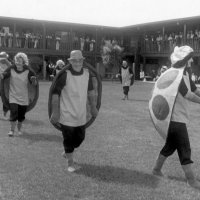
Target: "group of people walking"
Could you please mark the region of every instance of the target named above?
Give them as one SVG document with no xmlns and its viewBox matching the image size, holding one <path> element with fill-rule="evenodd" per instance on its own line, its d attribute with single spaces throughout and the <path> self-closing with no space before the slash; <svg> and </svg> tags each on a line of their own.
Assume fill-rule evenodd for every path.
<svg viewBox="0 0 200 200">
<path fill-rule="evenodd" d="M 188 46 L 184 46 L 175 48 L 171 56 L 171 61 L 172 65 L 170 69 L 166 69 L 156 81 L 149 105 L 150 113 L 154 124 L 158 132 L 162 135 L 165 140 L 165 144 L 160 153 L 152 171 L 153 175 L 162 177 L 163 174 L 161 170 L 165 160 L 177 150 L 181 165 L 186 177 L 188 184 L 192 187 L 200 189 L 200 184 L 196 179 L 191 166 L 193 162 L 191 158 L 191 150 L 187 128 L 188 116 L 188 109 L 187 102 L 188 100 L 193 102 L 200 103 L 200 91 L 191 80 L 191 59 L 193 55 L 193 49 Z M 74 150 L 80 146 L 84 140 L 85 136 L 87 117 L 87 103 L 89 103 L 92 117 L 96 118 L 98 114 L 94 85 L 92 78 L 92 74 L 89 69 L 83 67 L 84 59 L 81 50 L 74 50 L 70 53 L 69 64 L 67 67 L 62 60 L 57 60 L 54 76 L 59 73 L 53 82 L 53 86 L 50 94 L 51 98 L 51 104 L 50 121 L 55 127 L 59 126 L 59 130 L 62 131 L 64 152 L 61 154 L 67 159 L 68 167 L 68 172 L 75 172 L 79 167 L 74 161 Z M 26 114 L 30 109 L 28 109 L 32 101 L 29 100 L 29 92 L 28 83 L 34 87 L 38 86 L 38 81 L 35 74 L 29 65 L 27 54 L 19 52 L 15 56 L 13 62 L 9 61 L 6 53 L 0 53 L 0 63 L 1 69 L 0 76 L 2 84 L 6 84 L 5 80 L 9 78 L 8 104 L 3 100 L 4 106 L 7 110 L 3 109 L 4 114 L 10 109 L 10 130 L 8 133 L 9 136 L 15 136 L 15 127 L 17 126 L 18 134 L 22 134 L 21 128 Z M 129 87 L 134 83 L 134 74 L 132 70 L 128 65 L 127 61 L 124 60 L 117 76 L 120 78 L 123 90 L 123 100 L 128 100 Z M 1 85 L 1 92 L 5 89 Z M 60 73 L 58 72 L 65 67 Z"/>
</svg>

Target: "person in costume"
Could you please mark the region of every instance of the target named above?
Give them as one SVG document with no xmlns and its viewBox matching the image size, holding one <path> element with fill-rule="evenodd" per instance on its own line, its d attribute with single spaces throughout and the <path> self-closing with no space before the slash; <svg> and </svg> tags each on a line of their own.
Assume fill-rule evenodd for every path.
<svg viewBox="0 0 200 200">
<path fill-rule="evenodd" d="M 56 76 L 62 69 L 65 65 L 65 64 L 63 60 L 58 60 L 56 63 L 56 65 L 54 69 L 53 70 L 52 74 L 50 75 L 51 77 L 52 78 Z"/>
<path fill-rule="evenodd" d="M 50 118 L 51 123 L 54 124 L 58 122 L 61 126 L 62 133 L 63 137 L 63 143 L 64 149 L 63 156 L 67 159 L 68 163 L 68 172 L 74 172 L 78 167 L 75 163 L 73 158 L 74 150 L 80 146 L 84 140 L 85 136 L 86 113 L 87 97 L 90 104 L 92 116 L 96 117 L 98 113 L 96 106 L 95 92 L 93 87 L 91 75 L 87 69 L 83 68 L 83 62 L 84 58 L 80 50 L 71 50 L 69 61 L 70 65 L 64 73 L 60 75 L 58 80 L 52 93 L 52 114 Z"/>
<path fill-rule="evenodd" d="M 5 52 L 1 52 L 0 55 L 0 73 L 2 73 L 12 64 L 8 61 L 9 55 Z M 7 116 L 6 116 L 8 111 L 10 110 L 3 104 L 3 115 L 5 120 L 8 120 Z"/>
<path fill-rule="evenodd" d="M 127 61 L 124 60 L 122 63 L 122 65 L 119 70 L 119 73 L 115 76 L 119 77 L 123 87 L 123 91 L 124 97 L 123 96 L 122 100 L 126 100 L 127 99 L 128 101 L 128 95 L 130 86 L 134 83 L 133 82 L 134 77 L 133 72 L 131 68 L 130 66 L 129 68 Z"/>
<path fill-rule="evenodd" d="M 18 133 L 19 135 L 23 133 L 21 131 L 23 120 L 24 122 L 26 110 L 29 103 L 28 90 L 28 82 L 29 80 L 32 84 L 37 85 L 37 80 L 34 72 L 30 69 L 27 55 L 24 53 L 19 52 L 15 55 L 14 60 L 14 64 L 9 66 L 4 72 L 0 74 L 0 77 L 3 79 L 10 77 L 9 90 L 9 95 L 10 117 L 10 131 L 8 132 L 8 136 L 13 136 L 14 134 L 16 125 L 17 125 Z"/>
<path fill-rule="evenodd" d="M 166 141 L 164 146 L 160 152 L 153 169 L 153 175 L 163 176 L 161 170 L 164 163 L 166 159 L 170 156 L 177 150 L 181 166 L 185 174 L 186 179 L 188 184 L 192 187 L 200 189 L 200 184 L 196 179 L 192 167 L 191 150 L 189 138 L 187 129 L 188 117 L 189 114 L 188 109 L 188 100 L 200 104 L 200 91 L 195 85 L 191 79 L 190 70 L 193 53 L 193 49 L 188 46 L 182 46 L 180 47 L 175 47 L 174 51 L 171 55 L 171 59 L 172 67 L 162 76 L 158 79 L 157 84 L 158 88 L 162 88 L 162 91 L 166 90 L 166 94 L 165 96 L 167 99 L 167 96 L 171 98 L 174 92 L 168 88 L 174 86 L 171 84 L 176 84 L 172 79 L 172 77 L 179 77 L 174 75 L 179 71 L 179 74 L 182 73 L 179 82 L 177 86 L 177 94 L 175 98 L 174 103 L 172 106 L 172 112 L 170 117 L 169 115 L 169 125 L 166 129 Z M 161 109 L 158 109 L 160 105 L 161 96 L 157 97 L 157 101 L 153 101 L 154 110 L 154 114 L 159 118 L 158 122 L 156 126 L 158 131 L 161 131 L 163 127 L 159 127 L 159 123 L 163 123 L 165 127 L 164 122 L 167 117 L 163 117 L 164 115 L 167 116 L 167 106 L 165 103 L 165 108 Z M 162 113 L 163 112 L 163 116 L 156 114 L 156 109 L 161 110 L 158 112 Z M 168 83 L 171 86 L 166 87 Z M 154 124 L 156 124 L 155 121 L 154 119 Z"/>
</svg>

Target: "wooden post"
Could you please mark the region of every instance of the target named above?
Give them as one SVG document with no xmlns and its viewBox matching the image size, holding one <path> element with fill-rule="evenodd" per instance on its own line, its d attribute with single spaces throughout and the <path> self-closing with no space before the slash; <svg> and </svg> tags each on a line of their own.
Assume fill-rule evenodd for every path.
<svg viewBox="0 0 200 200">
<path fill-rule="evenodd" d="M 45 60 L 45 56 L 43 54 L 43 80 L 46 80 L 46 66 L 47 64 Z"/>
<path fill-rule="evenodd" d="M 185 46 L 186 42 L 186 34 L 187 36 L 186 31 L 187 27 L 185 23 L 184 25 L 184 30 L 183 41 Z"/>
</svg>

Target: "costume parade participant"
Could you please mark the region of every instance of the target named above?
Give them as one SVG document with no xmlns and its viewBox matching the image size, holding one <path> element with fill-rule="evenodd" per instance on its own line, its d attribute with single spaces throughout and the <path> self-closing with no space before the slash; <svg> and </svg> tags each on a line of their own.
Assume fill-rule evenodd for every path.
<svg viewBox="0 0 200 200">
<path fill-rule="evenodd" d="M 0 73 L 3 73 L 8 67 L 9 66 L 12 64 L 7 60 L 9 57 L 9 55 L 5 52 L 1 52 L 0 55 Z M 9 110 L 3 103 L 3 115 L 5 120 L 9 119 L 7 118 L 6 115 Z"/>
<path fill-rule="evenodd" d="M 90 121 L 96 117 L 100 106 L 101 90 L 101 85 L 100 76 L 98 79 L 98 99 L 96 99 L 95 92 L 92 79 L 89 68 L 85 68 L 83 63 L 84 59 L 80 50 L 73 50 L 70 54 L 69 63 L 71 64 L 63 68 L 63 69 L 54 80 L 50 89 L 49 102 L 49 115 L 51 123 L 62 132 L 63 138 L 63 143 L 64 149 L 63 156 L 67 159 L 68 165 L 68 171 L 73 172 L 79 168 L 74 161 L 74 150 L 80 146 L 84 140 L 85 136 L 85 129 L 91 124 Z M 92 117 L 88 122 L 87 117 L 87 99 L 90 106 L 90 112 Z"/>
<path fill-rule="evenodd" d="M 188 46 L 183 46 L 179 47 L 175 47 L 174 51 L 171 56 L 172 67 L 163 73 L 159 78 L 155 84 L 151 99 L 149 103 L 150 114 L 153 122 L 159 134 L 166 140 L 164 146 L 161 150 L 153 170 L 153 175 L 163 176 L 161 170 L 164 163 L 167 157 L 171 155 L 177 150 L 181 166 L 185 174 L 186 179 L 188 184 L 192 187 L 200 189 L 200 184 L 196 179 L 192 169 L 191 151 L 189 138 L 187 129 L 188 117 L 189 114 L 188 109 L 188 100 L 200 104 L 200 91 L 191 80 L 190 72 L 191 62 L 193 54 L 193 49 Z"/>
<path fill-rule="evenodd" d="M 13 136 L 15 131 L 16 123 L 17 122 L 18 135 L 22 134 L 21 130 L 23 121 L 24 121 L 26 112 L 33 108 L 36 103 L 38 96 L 38 83 L 37 81 L 35 72 L 29 67 L 29 63 L 28 58 L 26 54 L 20 52 L 15 55 L 14 60 L 14 64 L 9 66 L 4 72 L 0 74 L 1 79 L 1 93 L 2 99 L 4 103 L 10 110 L 10 126 L 11 126 L 10 130 L 8 134 L 9 136 Z M 32 94 L 29 95 L 29 90 Z M 31 84 L 34 86 L 29 86 Z M 7 92 L 7 90 L 8 86 L 9 88 Z"/>
<path fill-rule="evenodd" d="M 130 86 L 133 85 L 134 79 L 133 72 L 131 68 L 130 66 L 129 68 L 127 61 L 124 60 L 122 63 L 122 65 L 119 70 L 119 74 L 118 72 L 117 77 L 119 77 L 123 87 L 123 91 L 124 97 L 123 96 L 122 100 L 126 100 L 127 99 L 128 101 L 128 95 Z"/>
<path fill-rule="evenodd" d="M 65 65 L 64 61 L 62 60 L 58 60 L 56 63 L 56 65 L 54 69 L 53 70 L 52 74 L 51 76 L 50 74 L 51 78 L 53 78 L 62 70 Z"/>
</svg>

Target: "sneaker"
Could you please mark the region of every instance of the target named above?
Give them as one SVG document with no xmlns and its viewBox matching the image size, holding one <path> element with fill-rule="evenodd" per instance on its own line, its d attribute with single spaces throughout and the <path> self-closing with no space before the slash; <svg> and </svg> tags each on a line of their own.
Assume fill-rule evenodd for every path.
<svg viewBox="0 0 200 200">
<path fill-rule="evenodd" d="M 18 135 L 22 135 L 23 133 L 24 132 L 18 131 Z"/>
<path fill-rule="evenodd" d="M 76 171 L 80 169 L 81 168 L 78 164 L 74 163 L 72 165 L 68 166 L 68 169 L 67 167 L 68 172 L 70 172 L 71 173 Z"/>
<path fill-rule="evenodd" d="M 10 137 L 14 136 L 14 131 L 9 131 L 8 134 L 9 138 Z"/>
</svg>

